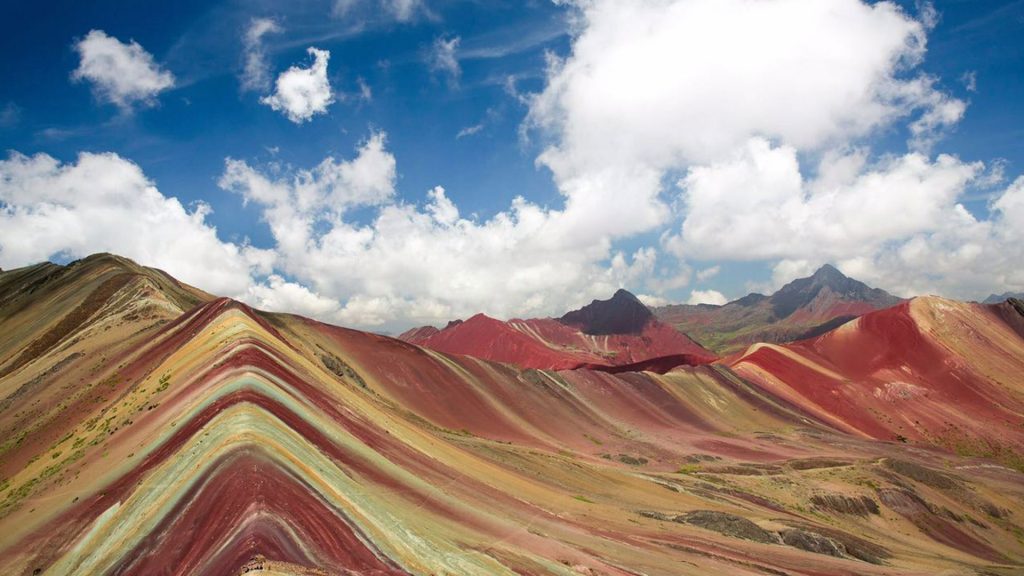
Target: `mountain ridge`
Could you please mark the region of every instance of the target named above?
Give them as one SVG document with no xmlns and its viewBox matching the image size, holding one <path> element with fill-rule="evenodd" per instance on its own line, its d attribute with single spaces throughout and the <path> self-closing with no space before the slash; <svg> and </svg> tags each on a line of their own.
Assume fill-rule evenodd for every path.
<svg viewBox="0 0 1024 576">
<path fill-rule="evenodd" d="M 844 275 L 833 266 L 825 264 L 809 277 L 794 279 L 769 296 L 753 293 L 720 306 L 669 305 L 652 309 L 655 316 L 694 338 L 698 343 L 719 354 L 733 353 L 754 342 L 789 342 L 819 334 L 865 313 L 895 305 L 904 300 Z"/>
<path fill-rule="evenodd" d="M 608 574 L 758 574 L 902 576 L 963 571 L 1009 576 L 1024 566 L 1020 524 L 1024 436 L 1024 302 L 990 306 L 922 298 L 862 317 L 811 342 L 754 345 L 740 355 L 709 364 L 658 371 L 535 370 L 422 348 L 402 341 L 293 315 L 263 312 L 228 298 L 204 298 L 183 312 L 174 302 L 193 292 L 145 272 L 112 292 L 99 289 L 124 269 L 94 262 L 34 285 L 30 278 L 8 284 L 22 299 L 18 307 L 0 307 L 0 326 L 18 326 L 0 359 L 3 363 L 93 297 L 95 311 L 0 382 L 0 564 L 10 573 L 220 575 L 259 571 L 281 574 Z"/>
<path fill-rule="evenodd" d="M 992 294 L 981 302 L 984 304 L 998 304 L 1011 299 L 1024 300 L 1024 292 L 1006 292 L 1000 295 Z"/>
<path fill-rule="evenodd" d="M 713 361 L 717 357 L 694 342 L 689 337 L 658 321 L 650 310 L 628 291 L 620 289 L 608 300 L 596 300 L 559 318 L 497 320 L 480 313 L 467 319 L 450 321 L 442 330 L 432 327 L 413 328 L 400 335 L 400 339 L 439 351 L 510 363 L 526 368 L 548 369 L 601 368 L 639 364 L 663 371 L 681 363 L 699 364 Z M 650 362 L 660 357 L 662 362 Z"/>
</svg>

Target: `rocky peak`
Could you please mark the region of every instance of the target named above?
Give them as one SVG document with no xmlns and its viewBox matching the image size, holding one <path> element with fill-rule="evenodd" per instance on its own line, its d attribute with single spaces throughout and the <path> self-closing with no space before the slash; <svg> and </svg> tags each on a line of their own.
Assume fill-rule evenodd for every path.
<svg viewBox="0 0 1024 576">
<path fill-rule="evenodd" d="M 861 282 L 848 277 L 831 265 L 825 264 L 810 277 L 794 280 L 783 287 L 770 298 L 774 316 L 779 319 L 787 317 L 797 310 L 811 303 L 825 289 L 834 297 L 847 301 L 860 301 L 885 307 L 895 304 L 901 300 L 882 290 L 872 288 Z"/>
<path fill-rule="evenodd" d="M 620 288 L 609 300 L 595 300 L 581 309 L 569 312 L 559 319 L 561 323 L 578 327 L 582 332 L 593 335 L 639 333 L 653 316 L 649 309 L 633 294 Z"/>
</svg>

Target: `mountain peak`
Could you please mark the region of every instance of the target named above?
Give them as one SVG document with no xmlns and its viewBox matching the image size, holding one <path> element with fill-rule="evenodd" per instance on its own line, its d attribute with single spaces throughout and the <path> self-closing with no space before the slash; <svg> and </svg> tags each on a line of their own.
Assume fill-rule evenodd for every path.
<svg viewBox="0 0 1024 576">
<path fill-rule="evenodd" d="M 826 263 L 816 270 L 811 277 L 812 279 L 827 280 L 850 280 L 842 272 L 830 264 Z"/>
<path fill-rule="evenodd" d="M 636 333 L 640 333 L 653 315 L 647 307 L 633 294 L 623 289 L 618 289 L 609 300 L 595 300 L 581 309 L 569 312 L 559 319 L 561 323 L 577 326 L 586 334 L 597 335 Z"/>
<path fill-rule="evenodd" d="M 638 297 L 626 290 L 619 288 L 613 295 L 610 301 L 634 302 L 642 304 Z"/>
<path fill-rule="evenodd" d="M 835 267 L 829 264 L 824 264 L 809 277 L 799 278 L 794 280 L 785 285 L 772 295 L 772 298 L 781 294 L 800 293 L 819 290 L 823 287 L 829 287 L 832 291 L 842 294 L 857 294 L 871 290 L 871 288 L 859 281 L 848 277 Z"/>
<path fill-rule="evenodd" d="M 892 306 L 901 300 L 882 290 L 873 288 L 857 280 L 848 277 L 832 265 L 824 264 L 810 277 L 796 279 L 784 286 L 770 297 L 774 316 L 779 319 L 785 318 L 799 309 L 806 306 L 816 299 L 823 290 L 827 289 L 826 294 L 831 293 L 830 297 L 838 300 L 862 302 L 874 304 L 876 308 Z"/>
<path fill-rule="evenodd" d="M 144 268 L 132 260 L 128 258 L 105 252 L 98 252 L 68 263 L 68 268 L 89 267 L 93 267 L 97 269 L 112 269 L 127 272 L 140 273 Z"/>
</svg>

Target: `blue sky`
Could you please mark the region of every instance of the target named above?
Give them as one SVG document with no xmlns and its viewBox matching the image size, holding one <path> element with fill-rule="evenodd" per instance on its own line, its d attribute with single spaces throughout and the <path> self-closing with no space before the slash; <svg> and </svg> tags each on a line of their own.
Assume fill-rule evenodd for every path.
<svg viewBox="0 0 1024 576">
<path fill-rule="evenodd" d="M 958 298 L 983 298 L 988 292 L 1024 289 L 1024 276 L 1012 269 L 1024 169 L 1024 1 L 954 1 L 892 5 L 828 0 L 839 21 L 809 4 L 798 12 L 729 0 L 731 14 L 707 8 L 706 0 L 626 3 L 606 0 L 573 3 L 404 0 L 338 0 L 318 2 L 111 2 L 5 3 L 0 28 L 0 142 L 11 155 L 0 169 L 0 265 L 7 268 L 46 258 L 66 260 L 99 250 L 116 251 L 164 268 L 194 284 L 270 308 L 291 310 L 357 326 L 391 329 L 484 311 L 499 316 L 555 314 L 623 286 L 654 302 L 719 301 L 773 288 L 826 262 L 900 295 L 935 292 Z M 326 76 L 333 102 L 297 122 L 268 104 L 280 74 L 312 66 L 311 47 L 330 53 Z M 96 49 L 138 46 L 139 68 L 83 71 L 92 38 Z M 122 174 L 91 203 L 95 216 L 82 209 L 97 173 Z M 255 52 L 266 73 L 262 86 L 246 88 L 245 61 Z M 321 196 L 299 212 L 284 209 L 303 195 L 302 178 Z M 273 30 L 247 45 L 245 36 L 257 22 L 272 23 Z M 757 19 L 778 24 L 778 34 L 743 31 Z M 103 85 L 113 77 L 129 83 L 122 101 Z M 299 244 L 287 247 L 286 234 L 296 226 L 307 231 Z M 149 183 L 158 190 L 145 203 L 138 199 Z M 335 162 L 327 172 L 314 171 L 328 157 Z M 96 153 L 89 171 L 80 153 Z M 828 33 L 830 24 L 857 32 Z M 438 217 L 448 205 L 458 217 Z M 761 74 L 778 63 L 780 75 Z M 278 195 L 259 196 L 264 184 Z"/>
<path fill-rule="evenodd" d="M 185 2 L 175 6 L 126 2 L 67 3 L 51 12 L 62 19 L 42 18 L 37 4 L 23 2 L 5 22 L 2 70 L 5 101 L 20 107 L 20 122 L 3 133 L 5 147 L 26 153 L 45 152 L 67 160 L 82 150 L 118 152 L 139 164 L 164 192 L 186 201 L 205 200 L 215 207 L 214 221 L 225 234 L 268 239 L 257 223 L 259 213 L 238 214 L 242 199 L 215 186 L 225 157 L 267 158 L 267 147 L 280 149 L 275 159 L 300 165 L 313 165 L 329 153 L 349 154 L 373 127 L 388 132 L 390 147 L 401 160 L 399 189 L 416 197 L 441 182 L 467 211 L 492 211 L 520 193 L 556 196 L 550 178 L 532 166 L 536 153 L 521 146 L 516 133 L 525 109 L 504 91 L 507 76 L 521 77 L 520 90 L 537 90 L 542 80 L 545 49 L 565 51 L 569 43 L 563 10 L 544 1 L 522 9 L 521 3 L 446 3 L 406 23 L 373 13 L 383 21 L 363 23 L 330 18 L 331 3 Z M 374 92 L 372 102 L 340 102 L 314 121 L 298 126 L 259 103 L 257 95 L 238 92 L 243 31 L 253 16 L 279 19 L 284 31 L 268 38 L 268 58 L 274 71 L 304 62 L 306 46 L 318 46 L 333 51 L 329 73 L 335 90 L 356 94 L 358 78 L 363 78 Z M 94 102 L 87 83 L 72 84 L 68 78 L 79 62 L 71 44 L 94 28 L 126 41 L 135 39 L 178 77 L 178 86 L 160 95 L 159 104 L 125 117 L 113 105 Z M 436 37 L 460 35 L 463 50 L 493 57 L 461 61 L 462 77 L 455 91 L 427 65 L 428 51 Z M 486 122 L 487 126 L 472 138 L 455 139 L 460 129 Z M 362 32 L 351 31 L 352 26 L 366 26 Z"/>
</svg>

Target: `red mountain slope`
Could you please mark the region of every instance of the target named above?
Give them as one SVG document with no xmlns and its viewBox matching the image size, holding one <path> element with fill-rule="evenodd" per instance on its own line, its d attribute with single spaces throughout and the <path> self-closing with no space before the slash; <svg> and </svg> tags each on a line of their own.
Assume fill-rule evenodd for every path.
<svg viewBox="0 0 1024 576">
<path fill-rule="evenodd" d="M 680 364 L 695 365 L 704 364 L 717 359 L 714 355 L 671 327 L 656 320 L 646 308 L 628 292 L 620 290 L 611 300 L 597 301 L 578 311 L 571 312 L 560 319 L 515 319 L 504 322 L 479 314 L 465 321 L 454 321 L 442 330 L 425 327 L 415 328 L 401 335 L 399 339 L 442 352 L 467 355 L 489 360 L 511 363 L 524 368 L 549 369 L 572 369 L 585 366 L 594 368 L 633 365 L 644 362 L 649 369 L 662 372 Z M 662 362 L 649 362 L 660 357 Z"/>
<path fill-rule="evenodd" d="M 756 344 L 728 363 L 735 371 L 775 395 L 785 398 L 838 428 L 876 438 L 921 441 L 947 446 L 961 452 L 999 456 L 1007 447 L 1024 445 L 1024 339 L 1021 335 L 1021 311 L 1008 304 L 990 306 L 926 297 L 863 316 L 824 335 L 789 345 Z"/>
</svg>

